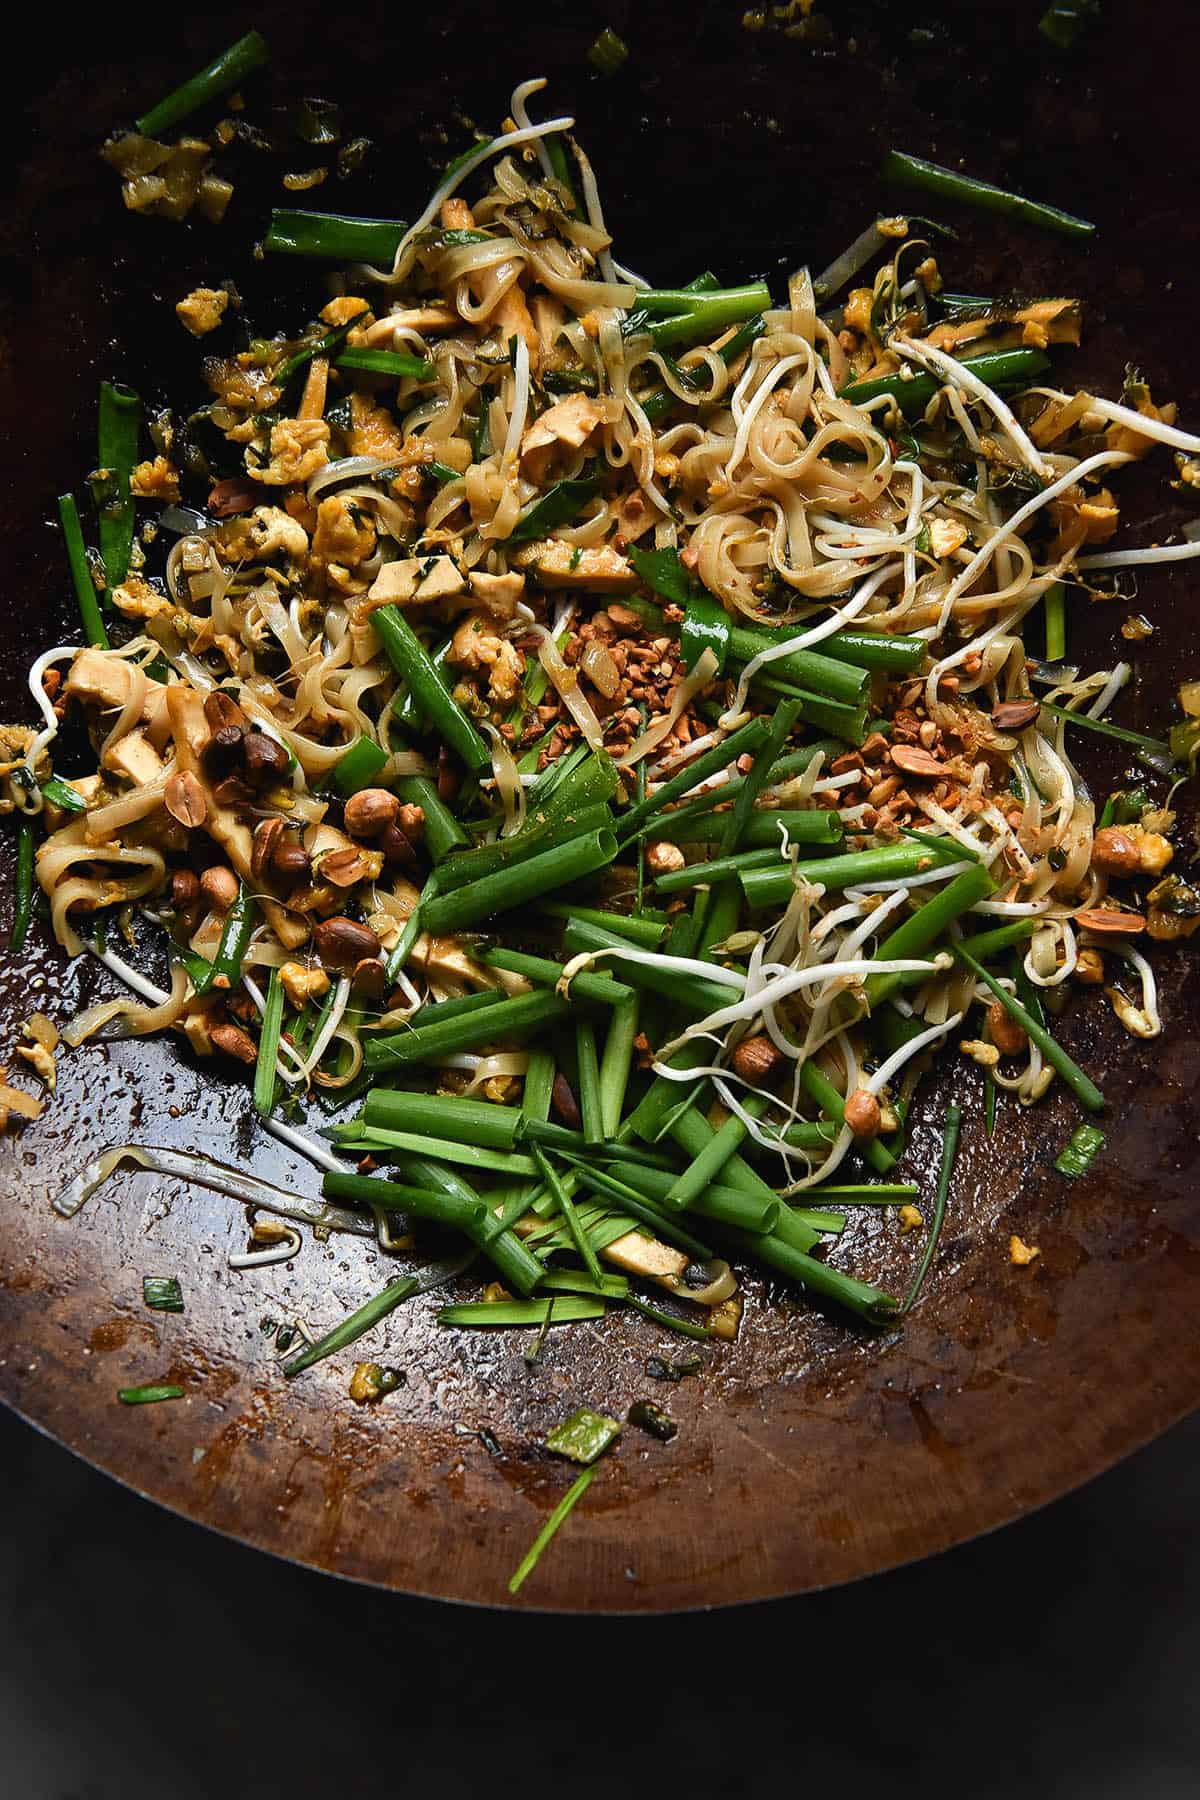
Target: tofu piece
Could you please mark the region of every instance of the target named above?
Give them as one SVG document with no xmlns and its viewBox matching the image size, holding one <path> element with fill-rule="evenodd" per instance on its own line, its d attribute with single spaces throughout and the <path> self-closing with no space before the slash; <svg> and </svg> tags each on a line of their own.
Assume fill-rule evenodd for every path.
<svg viewBox="0 0 1200 1800">
<path fill-rule="evenodd" d="M 604 417 L 604 412 L 593 397 L 583 393 L 576 393 L 563 398 L 551 406 L 526 430 L 522 439 L 520 458 L 523 471 L 528 471 L 545 462 L 548 454 L 560 446 L 579 451 L 585 445 Z"/>
<path fill-rule="evenodd" d="M 518 551 L 514 561 L 544 588 L 586 589 L 609 593 L 633 592 L 639 579 L 627 559 L 608 546 L 580 549 L 562 540 L 543 540 Z"/>
<path fill-rule="evenodd" d="M 681 1277 L 688 1266 L 689 1258 L 686 1253 L 634 1230 L 615 1240 L 601 1253 L 606 1259 L 627 1272 L 662 1282 L 664 1278 L 674 1281 Z"/>
<path fill-rule="evenodd" d="M 119 740 L 106 754 L 105 765 L 108 769 L 126 778 L 138 786 L 145 786 L 162 775 L 165 763 L 148 739 L 144 727 L 136 727 Z"/>
<path fill-rule="evenodd" d="M 368 600 L 371 606 L 394 604 L 402 606 L 421 605 L 457 597 L 466 591 L 467 583 L 452 558 L 444 556 L 402 558 L 385 564 L 368 592 Z"/>
<path fill-rule="evenodd" d="M 128 702 L 133 681 L 133 670 L 128 661 L 92 647 L 86 647 L 77 654 L 71 665 L 64 691 L 68 696 L 108 709 L 121 709 Z"/>
<path fill-rule="evenodd" d="M 427 978 L 442 987 L 450 985 L 458 992 L 489 989 L 498 986 L 498 971 L 492 971 L 471 959 L 455 937 L 431 936 L 423 932 L 414 944 L 410 957 L 410 964 L 423 970 Z"/>
<path fill-rule="evenodd" d="M 135 672 L 128 660 L 89 646 L 78 653 L 72 663 L 63 691 L 64 695 L 104 710 L 120 711 L 129 700 Z M 147 679 L 141 716 L 156 747 L 161 748 L 169 732 L 165 708 L 166 689 L 162 683 Z"/>
<path fill-rule="evenodd" d="M 472 570 L 469 577 L 472 595 L 495 618 L 509 620 L 514 616 L 517 603 L 523 594 L 525 587 L 525 576 L 517 571 L 510 571 L 502 575 L 492 575 L 480 570 Z"/>
<path fill-rule="evenodd" d="M 617 541 L 623 546 L 635 542 L 653 528 L 658 516 L 639 488 L 625 495 L 613 510 L 619 524 L 619 535 Z"/>
</svg>

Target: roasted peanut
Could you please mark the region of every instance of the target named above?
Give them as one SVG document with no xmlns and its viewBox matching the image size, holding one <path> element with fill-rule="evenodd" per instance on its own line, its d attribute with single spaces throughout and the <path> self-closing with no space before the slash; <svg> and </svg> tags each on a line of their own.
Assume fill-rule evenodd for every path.
<svg viewBox="0 0 1200 1800">
<path fill-rule="evenodd" d="M 321 858 L 317 871 L 318 879 L 340 889 L 346 889 L 365 879 L 372 879 L 380 872 L 381 859 L 378 853 L 364 851 L 353 846 L 332 851 Z"/>
<path fill-rule="evenodd" d="M 277 843 L 273 851 L 271 863 L 271 872 L 283 886 L 293 886 L 301 880 L 306 880 L 310 873 L 310 860 L 302 845 L 285 837 Z"/>
<path fill-rule="evenodd" d="M 995 1000 L 987 1009 L 987 1022 L 990 1039 L 1002 1056 L 1019 1054 L 1025 1050 L 1028 1041 L 1026 1032 L 1009 1014 L 1001 1002 Z"/>
<path fill-rule="evenodd" d="M 645 861 L 647 870 L 656 876 L 679 870 L 685 866 L 686 858 L 679 846 L 666 841 L 656 841 L 646 846 Z"/>
<path fill-rule="evenodd" d="M 212 781 L 219 781 L 233 774 L 241 766 L 244 736 L 243 729 L 234 725 L 227 725 L 216 730 L 203 748 L 201 755 L 205 770 Z"/>
<path fill-rule="evenodd" d="M 345 803 L 343 818 L 346 831 L 354 837 L 373 838 L 379 835 L 396 820 L 400 809 L 397 798 L 385 788 L 365 788 L 350 796 Z"/>
<path fill-rule="evenodd" d="M 190 771 L 178 771 L 165 782 L 164 803 L 169 814 L 179 823 L 189 829 L 194 829 L 203 824 L 207 811 L 207 803 L 203 787 L 194 773 Z"/>
<path fill-rule="evenodd" d="M 1106 908 L 1080 909 L 1073 917 L 1073 922 L 1081 928 L 1092 932 L 1127 936 L 1138 934 L 1145 929 L 1146 921 L 1140 914 Z"/>
<path fill-rule="evenodd" d="M 214 735 L 221 730 L 232 727 L 244 733 L 249 722 L 245 713 L 233 697 L 222 690 L 215 689 L 206 695 L 203 704 L 204 715 L 210 730 Z"/>
<path fill-rule="evenodd" d="M 238 891 L 238 881 L 232 870 L 225 865 L 215 864 L 204 871 L 199 879 L 199 889 L 215 911 L 226 912 L 236 899 Z"/>
<path fill-rule="evenodd" d="M 220 805 L 235 808 L 241 808 L 250 804 L 254 797 L 252 791 L 238 775 L 233 774 L 226 777 L 213 787 L 213 797 Z"/>
<path fill-rule="evenodd" d="M 1019 732 L 1037 721 L 1040 711 L 1040 704 L 1036 699 L 1000 702 L 991 712 L 991 722 L 1000 732 Z"/>
<path fill-rule="evenodd" d="M 269 786 L 278 781 L 287 770 L 289 758 L 285 749 L 265 733 L 252 729 L 246 732 L 242 742 L 243 761 L 247 780 L 254 786 Z"/>
<path fill-rule="evenodd" d="M 314 946 L 323 966 L 348 974 L 353 973 L 359 963 L 367 958 L 378 957 L 381 948 L 379 940 L 368 927 L 341 915 L 317 923 L 313 936 Z"/>
<path fill-rule="evenodd" d="M 255 880 L 263 880 L 272 867 L 275 854 L 281 843 L 286 828 L 282 819 L 277 816 L 261 820 L 256 827 L 253 835 L 251 855 L 251 873 Z"/>
<path fill-rule="evenodd" d="M 352 973 L 352 989 L 356 996 L 372 999 L 381 999 L 386 982 L 386 974 L 384 962 L 377 957 L 362 959 L 355 967 Z"/>
<path fill-rule="evenodd" d="M 906 745 L 894 745 L 890 751 L 891 760 L 895 766 L 907 774 L 922 778 L 935 779 L 944 777 L 947 773 L 945 765 L 924 749 Z"/>
<path fill-rule="evenodd" d="M 406 803 L 400 806 L 396 822 L 411 844 L 422 842 L 425 834 L 425 815 L 422 806 Z"/>
<path fill-rule="evenodd" d="M 552 1090 L 552 1106 L 565 1126 L 578 1131 L 582 1122 L 581 1115 L 573 1092 L 565 1076 L 559 1072 L 555 1074 Z"/>
<path fill-rule="evenodd" d="M 409 867 L 415 866 L 417 862 L 416 853 L 405 831 L 397 824 L 390 824 L 384 830 L 377 841 L 379 850 L 387 863 L 398 866 Z"/>
<path fill-rule="evenodd" d="M 181 912 L 194 904 L 199 900 L 201 890 L 199 877 L 192 869 L 176 869 L 172 874 L 170 895 L 172 907 Z"/>
<path fill-rule="evenodd" d="M 224 1023 L 212 1027 L 210 1033 L 211 1041 L 216 1050 L 252 1066 L 257 1060 L 257 1049 L 254 1039 L 238 1026 L 231 1023 Z"/>
<path fill-rule="evenodd" d="M 850 1094 L 845 1104 L 844 1123 L 857 1139 L 869 1139 L 878 1135 L 881 1123 L 881 1109 L 875 1096 L 865 1089 L 859 1088 Z"/>
<path fill-rule="evenodd" d="M 782 1054 L 771 1040 L 765 1034 L 744 1039 L 733 1052 L 732 1067 L 735 1073 L 748 1082 L 760 1082 L 769 1078 L 782 1060 Z"/>
<path fill-rule="evenodd" d="M 1137 843 L 1130 834 L 1118 827 L 1109 826 L 1097 831 L 1093 840 L 1091 863 L 1092 868 L 1101 874 L 1122 876 L 1137 873 L 1140 867 L 1140 857 Z"/>
</svg>

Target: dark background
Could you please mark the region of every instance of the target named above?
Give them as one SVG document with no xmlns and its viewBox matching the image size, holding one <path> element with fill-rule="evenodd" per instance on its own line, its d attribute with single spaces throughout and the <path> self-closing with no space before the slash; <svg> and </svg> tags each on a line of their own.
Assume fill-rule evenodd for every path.
<svg viewBox="0 0 1200 1800">
<path fill-rule="evenodd" d="M 520 1782 L 538 1794 L 589 1796 L 635 1787 L 674 1794 L 769 1792 L 990 1800 L 1193 1800 L 1200 1757 L 1194 1673 L 1200 1653 L 1200 1414 L 1078 1493 L 993 1536 L 864 1583 L 792 1601 L 652 1621 L 503 1614 L 405 1599 L 287 1566 L 186 1523 L 128 1493 L 2 1413 L 0 1453 L 6 1488 L 0 1564 L 0 1733 L 7 1792 L 20 1800 L 199 1800 L 411 1793 L 459 1800 Z"/>
</svg>

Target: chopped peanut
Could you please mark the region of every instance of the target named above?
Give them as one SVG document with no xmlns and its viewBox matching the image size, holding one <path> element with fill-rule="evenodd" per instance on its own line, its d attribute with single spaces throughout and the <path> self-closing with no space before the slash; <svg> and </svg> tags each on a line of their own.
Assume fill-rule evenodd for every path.
<svg viewBox="0 0 1200 1800">
<path fill-rule="evenodd" d="M 1001 1056 L 1021 1054 L 1028 1044 L 1027 1034 L 1021 1025 L 1013 1019 L 1000 1001 L 994 1001 L 989 1007 L 987 1013 L 987 1025 L 990 1038 Z"/>
<path fill-rule="evenodd" d="M 859 1088 L 849 1095 L 845 1103 L 844 1122 L 857 1139 L 870 1139 L 878 1135 L 881 1124 L 881 1112 L 878 1100 L 867 1090 Z"/>
</svg>

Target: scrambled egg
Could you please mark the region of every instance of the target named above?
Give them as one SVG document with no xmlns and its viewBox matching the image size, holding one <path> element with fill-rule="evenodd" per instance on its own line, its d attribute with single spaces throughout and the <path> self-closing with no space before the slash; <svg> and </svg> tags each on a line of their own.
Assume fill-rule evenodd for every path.
<svg viewBox="0 0 1200 1800">
<path fill-rule="evenodd" d="M 306 481 L 328 462 L 329 425 L 322 419 L 283 419 L 273 425 L 270 434 L 270 459 L 264 464 L 259 462 L 257 450 L 248 446 L 245 456 L 246 469 L 252 478 L 266 485 L 282 486 Z"/>
<path fill-rule="evenodd" d="M 130 490 L 135 497 L 171 502 L 178 501 L 180 494 L 178 472 L 165 456 L 159 455 L 152 459 L 138 464 L 131 473 Z"/>
<path fill-rule="evenodd" d="M 175 312 L 180 321 L 193 336 L 198 338 L 209 333 L 218 327 L 229 305 L 229 294 L 222 290 L 203 287 L 197 287 L 175 305 Z"/>
</svg>

